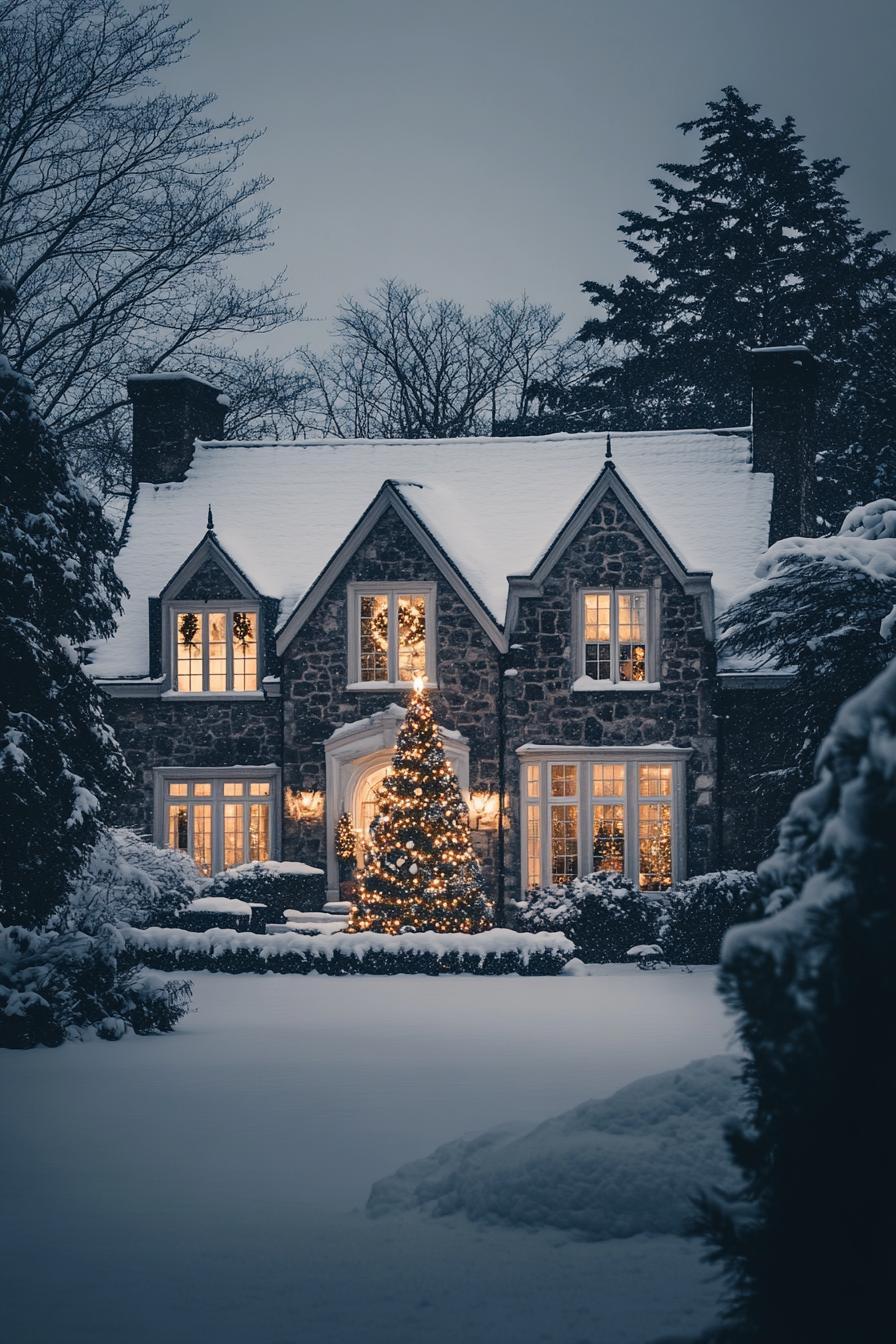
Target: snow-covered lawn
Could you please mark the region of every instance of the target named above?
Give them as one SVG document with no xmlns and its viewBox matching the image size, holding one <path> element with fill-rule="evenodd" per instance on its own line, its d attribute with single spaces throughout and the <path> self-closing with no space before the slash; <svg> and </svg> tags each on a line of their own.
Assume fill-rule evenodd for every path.
<svg viewBox="0 0 896 1344">
<path fill-rule="evenodd" d="M 362 1211 L 372 1182 L 448 1140 L 510 1120 L 534 1123 L 649 1074 L 727 1049 L 729 1033 L 710 970 L 645 972 L 612 966 L 587 976 L 553 978 L 236 976 L 194 975 L 194 1011 L 171 1036 L 69 1045 L 0 1058 L 0 1149 L 4 1156 L 1 1271 L 4 1335 L 18 1344 L 157 1344 L 319 1344 L 450 1344 L 513 1339 L 515 1344 L 641 1344 L 670 1331 L 695 1330 L 711 1317 L 717 1295 L 693 1245 L 671 1235 L 586 1243 L 547 1233 L 407 1215 L 372 1220 Z"/>
</svg>

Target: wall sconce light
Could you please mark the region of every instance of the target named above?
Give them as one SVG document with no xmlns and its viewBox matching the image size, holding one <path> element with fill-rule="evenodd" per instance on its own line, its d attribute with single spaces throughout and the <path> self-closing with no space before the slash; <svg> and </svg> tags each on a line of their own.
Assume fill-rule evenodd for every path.
<svg viewBox="0 0 896 1344">
<path fill-rule="evenodd" d="M 469 796 L 470 828 L 478 830 L 496 830 L 498 825 L 499 801 L 498 794 L 485 791 L 470 791 Z"/>
<path fill-rule="evenodd" d="M 290 819 L 300 822 L 309 822 L 319 819 L 323 814 L 324 801 L 322 792 L 318 790 L 299 790 L 287 788 L 284 792 L 284 805 L 286 814 Z"/>
</svg>

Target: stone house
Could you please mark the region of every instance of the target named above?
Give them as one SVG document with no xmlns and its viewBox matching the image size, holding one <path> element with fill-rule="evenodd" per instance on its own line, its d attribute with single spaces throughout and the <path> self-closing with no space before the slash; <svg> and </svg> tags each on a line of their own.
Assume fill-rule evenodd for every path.
<svg viewBox="0 0 896 1344">
<path fill-rule="evenodd" d="M 785 675 L 725 663 L 716 653 L 717 615 L 748 584 L 769 542 L 812 526 L 811 424 L 813 371 L 810 352 L 798 347 L 753 351 L 753 425 L 742 429 L 434 441 L 237 442 L 224 439 L 226 401 L 211 384 L 185 374 L 132 377 L 135 497 L 118 566 L 129 594 L 116 636 L 92 650 L 90 668 L 109 698 L 109 712 L 137 782 L 120 820 L 151 834 L 157 843 L 187 848 L 207 872 L 263 857 L 325 865 L 331 897 L 337 895 L 336 822 L 347 811 L 363 845 L 414 674 L 426 677 L 450 759 L 470 800 L 472 831 L 499 905 L 533 885 L 609 866 L 656 891 L 687 875 L 760 858 L 774 817 L 764 816 L 745 786 L 757 760 L 786 759 L 788 743 L 780 708 Z"/>
</svg>

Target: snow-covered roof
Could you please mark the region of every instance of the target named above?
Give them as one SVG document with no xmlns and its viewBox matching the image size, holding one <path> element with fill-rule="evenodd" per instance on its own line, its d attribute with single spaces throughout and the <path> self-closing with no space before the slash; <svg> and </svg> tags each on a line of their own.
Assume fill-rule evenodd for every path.
<svg viewBox="0 0 896 1344">
<path fill-rule="evenodd" d="M 283 625 L 387 481 L 396 489 L 498 623 L 505 622 L 509 575 L 530 574 L 604 467 L 604 433 L 534 437 L 433 440 L 354 440 L 199 443 L 184 482 L 141 486 L 117 568 L 130 594 L 115 639 L 97 647 L 92 671 L 103 678 L 145 676 L 149 668 L 147 598 L 158 595 L 205 532 L 208 506 L 213 507 L 216 538 L 260 593 L 280 599 L 279 625 Z M 759 559 L 767 545 L 773 477 L 751 471 L 749 432 L 696 430 L 613 435 L 613 459 L 618 475 L 688 571 L 711 571 L 717 611 L 751 583 Z"/>
</svg>

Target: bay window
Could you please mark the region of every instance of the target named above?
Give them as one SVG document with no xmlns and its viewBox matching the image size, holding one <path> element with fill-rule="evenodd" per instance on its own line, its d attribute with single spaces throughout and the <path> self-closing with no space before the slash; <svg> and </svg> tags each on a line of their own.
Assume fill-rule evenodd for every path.
<svg viewBox="0 0 896 1344">
<path fill-rule="evenodd" d="M 265 862 L 273 856 L 276 818 L 272 810 L 275 799 L 276 772 L 266 768 L 226 769 L 220 772 L 174 769 L 157 771 L 156 796 L 156 840 L 164 846 L 188 852 L 202 872 L 208 876 L 225 869 L 255 861 Z"/>
<path fill-rule="evenodd" d="M 367 687 L 399 688 L 407 686 L 419 674 L 432 683 L 435 679 L 435 640 L 434 636 L 435 584 L 357 584 L 349 586 L 349 684 Z"/>
<path fill-rule="evenodd" d="M 683 870 L 683 797 L 686 750 L 669 748 L 657 753 L 632 748 L 576 749 L 526 747 L 521 749 L 525 854 L 523 868 L 525 887 L 566 882 L 599 869 L 622 873 L 643 890 L 660 891 L 668 889 Z"/>
<path fill-rule="evenodd" d="M 217 605 L 213 607 L 172 608 L 174 689 L 181 693 L 225 694 L 257 691 L 260 683 L 259 666 L 258 608 Z"/>
</svg>

